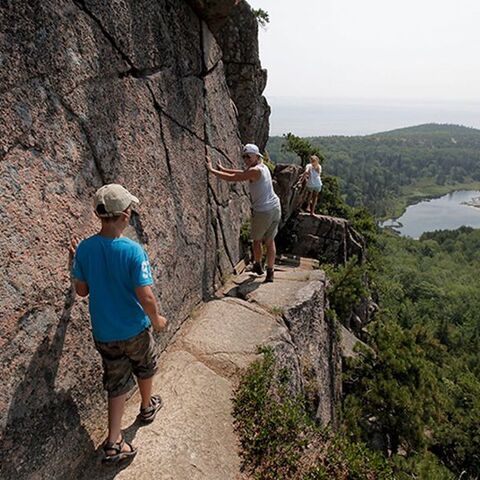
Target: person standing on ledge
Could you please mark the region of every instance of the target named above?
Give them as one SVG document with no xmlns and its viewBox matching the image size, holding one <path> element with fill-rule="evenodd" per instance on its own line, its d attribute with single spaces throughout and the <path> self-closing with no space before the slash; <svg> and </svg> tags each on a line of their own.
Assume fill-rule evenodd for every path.
<svg viewBox="0 0 480 480">
<path fill-rule="evenodd" d="M 322 188 L 321 173 L 322 171 L 319 158 L 315 155 L 310 155 L 310 163 L 306 167 L 305 171 L 303 175 L 302 180 L 306 180 L 306 189 L 307 193 L 306 202 L 308 210 L 311 216 L 315 216 L 315 210 L 319 194 Z"/>
<path fill-rule="evenodd" d="M 168 321 L 158 313 L 157 303 L 151 287 L 153 282 L 147 254 L 139 244 L 121 235 L 129 223 L 132 205 L 138 203 L 138 199 L 117 183 L 102 186 L 96 193 L 94 199 L 95 214 L 101 221 L 101 228 L 98 234 L 94 235 L 79 243 L 74 237 L 69 249 L 73 267 L 72 271 L 76 293 L 83 297 L 89 296 L 89 309 L 95 346 L 101 356 L 104 370 L 103 382 L 108 394 L 108 437 L 104 443 L 104 462 L 114 463 L 136 455 L 136 449 L 124 439 L 121 429 L 121 423 L 127 394 L 135 384 L 134 375 L 137 379 L 141 397 L 139 420 L 145 423 L 151 422 L 162 405 L 160 396 L 152 394 L 153 377 L 157 368 L 157 358 L 151 325 L 157 331 L 164 329 Z"/>
<path fill-rule="evenodd" d="M 267 254 L 267 270 L 265 282 L 273 282 L 274 276 L 274 265 L 276 253 L 275 240 L 281 217 L 281 207 L 279 198 L 274 191 L 270 172 L 268 168 L 263 162 L 263 157 L 255 144 L 245 144 L 242 155 L 246 170 L 227 169 L 218 163 L 218 169 L 214 169 L 210 157 L 206 157 L 208 171 L 223 180 L 235 182 L 248 181 L 252 205 L 251 230 L 251 236 L 253 240 L 253 249 L 254 263 L 252 271 L 261 276 L 264 272 L 261 264 L 262 256 L 262 242 L 266 244 Z"/>
</svg>

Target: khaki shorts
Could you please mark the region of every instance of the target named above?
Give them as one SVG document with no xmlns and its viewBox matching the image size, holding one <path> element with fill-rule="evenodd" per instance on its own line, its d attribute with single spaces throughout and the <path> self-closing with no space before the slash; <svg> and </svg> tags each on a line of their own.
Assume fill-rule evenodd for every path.
<svg viewBox="0 0 480 480">
<path fill-rule="evenodd" d="M 268 211 L 260 212 L 252 211 L 251 224 L 251 236 L 254 241 L 274 239 L 277 233 L 281 217 L 281 210 L 280 206 Z"/>
<path fill-rule="evenodd" d="M 157 367 L 157 355 L 151 327 L 149 327 L 136 336 L 127 340 L 110 342 L 99 342 L 95 341 L 95 345 L 102 358 L 104 372 L 103 379 L 103 384 L 108 393 L 108 397 L 116 397 L 126 393 L 135 385 L 134 375 L 141 379 L 147 379 L 151 377 L 156 373 Z"/>
</svg>

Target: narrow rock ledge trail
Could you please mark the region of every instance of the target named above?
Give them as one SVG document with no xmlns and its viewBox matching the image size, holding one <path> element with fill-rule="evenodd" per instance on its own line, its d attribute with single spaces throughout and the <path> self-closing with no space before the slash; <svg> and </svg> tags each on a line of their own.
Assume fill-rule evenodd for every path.
<svg viewBox="0 0 480 480">
<path fill-rule="evenodd" d="M 233 428 L 232 397 L 242 371 L 258 357 L 257 350 L 258 345 L 276 345 L 283 342 L 292 343 L 289 331 L 281 315 L 284 310 L 293 306 L 302 299 L 302 291 L 325 287 L 325 273 L 315 268 L 315 260 L 298 259 L 297 265 L 283 265 L 276 268 L 274 283 L 262 284 L 264 278 L 246 273 L 232 278 L 222 289 L 217 298 L 199 307 L 182 326 L 169 346 L 160 356 L 159 369 L 154 381 L 154 392 L 161 394 L 164 404 L 153 423 L 144 427 L 136 420 L 139 404 L 139 392 L 134 394 L 127 404 L 123 425 L 126 438 L 139 449 L 133 461 L 115 466 L 101 465 L 101 447 L 97 452 L 97 456 L 84 465 L 78 478 L 102 480 L 112 479 L 139 480 L 241 480 L 238 441 Z"/>
</svg>

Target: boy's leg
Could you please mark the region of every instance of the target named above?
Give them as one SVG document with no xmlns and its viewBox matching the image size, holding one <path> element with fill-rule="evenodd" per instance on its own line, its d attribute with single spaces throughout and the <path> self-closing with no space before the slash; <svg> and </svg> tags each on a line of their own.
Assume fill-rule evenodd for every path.
<svg viewBox="0 0 480 480">
<path fill-rule="evenodd" d="M 137 380 L 141 396 L 141 408 L 148 408 L 151 404 L 153 377 L 145 379 L 137 378 Z"/>
<path fill-rule="evenodd" d="M 137 381 L 141 396 L 140 412 L 138 418 L 143 422 L 149 423 L 154 420 L 157 412 L 162 406 L 162 401 L 160 395 L 152 395 L 153 383 L 153 379 L 157 369 L 157 358 L 156 347 L 152 332 L 152 328 L 149 327 L 132 339 L 128 341 L 128 352 L 134 375 L 136 376 Z"/>
<path fill-rule="evenodd" d="M 114 397 L 109 397 L 108 402 L 108 441 L 114 443 L 118 443 L 121 439 L 121 425 L 127 393 L 121 395 Z M 124 447 L 124 451 L 130 451 L 129 447 L 125 445 Z"/>
<path fill-rule="evenodd" d="M 123 346 L 125 342 L 109 342 L 107 343 L 95 342 L 96 347 L 102 357 L 102 361 L 104 370 L 104 376 L 103 380 L 104 386 L 108 393 L 108 435 L 107 442 L 116 444 L 122 440 L 121 426 L 125 403 L 127 395 L 135 383 L 131 370 L 129 359 L 125 355 Z M 104 453 L 108 456 L 114 456 L 117 452 L 114 450 L 106 448 Z M 133 450 L 129 444 L 125 443 L 122 448 L 122 452 L 129 452 Z"/>
</svg>

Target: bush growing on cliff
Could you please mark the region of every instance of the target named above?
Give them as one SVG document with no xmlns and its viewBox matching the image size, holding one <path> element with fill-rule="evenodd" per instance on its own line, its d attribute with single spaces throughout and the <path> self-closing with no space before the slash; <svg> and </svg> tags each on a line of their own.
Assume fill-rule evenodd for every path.
<svg viewBox="0 0 480 480">
<path fill-rule="evenodd" d="M 259 25 L 263 28 L 266 28 L 267 25 L 270 21 L 268 12 L 260 8 L 258 9 L 252 9 L 252 12 L 257 20 Z"/>
<path fill-rule="evenodd" d="M 346 395 L 345 408 L 346 415 L 345 422 L 348 431 L 361 433 L 356 438 L 367 442 L 376 433 L 385 449 L 385 453 L 397 454 L 400 448 L 408 455 L 423 449 L 426 443 L 425 428 L 431 428 L 434 422 L 439 419 L 435 399 L 438 387 L 435 375 L 436 368 L 427 357 L 423 343 L 430 341 L 427 335 L 419 328 L 410 331 L 404 330 L 395 323 L 377 321 L 371 332 L 371 344 L 375 350 L 366 350 L 358 357 L 350 363 L 344 382 L 344 390 Z"/>
<path fill-rule="evenodd" d="M 275 359 L 272 351 L 268 349 L 263 351 L 263 358 L 250 366 L 242 380 L 235 394 L 234 407 L 235 426 L 240 438 L 243 468 L 257 480 L 325 480 L 334 478 L 338 480 L 357 479 L 393 479 L 391 471 L 381 456 L 369 450 L 362 444 L 349 441 L 346 437 L 334 434 L 327 429 L 320 429 L 308 415 L 303 398 L 293 398 L 288 391 L 288 372 L 275 376 Z"/>
<path fill-rule="evenodd" d="M 350 314 L 354 309 L 362 300 L 369 295 L 368 287 L 366 279 L 368 265 L 359 263 L 357 258 L 353 257 L 345 265 L 337 266 L 324 265 L 325 270 L 330 282 L 328 293 L 330 307 L 334 310 L 340 321 L 345 321 Z"/>
<path fill-rule="evenodd" d="M 318 147 L 314 147 L 309 141 L 303 138 L 296 136 L 291 133 L 287 133 L 284 137 L 285 141 L 281 148 L 282 148 L 282 151 L 295 153 L 300 159 L 301 166 L 304 167 L 308 164 L 311 155 L 315 155 L 320 158 L 321 163 L 325 159 L 321 151 Z"/>
</svg>

